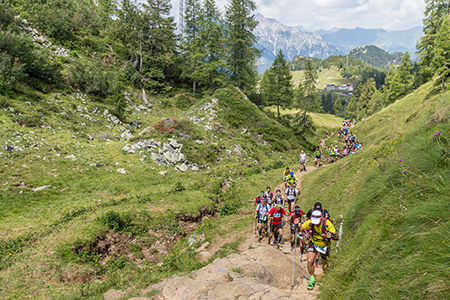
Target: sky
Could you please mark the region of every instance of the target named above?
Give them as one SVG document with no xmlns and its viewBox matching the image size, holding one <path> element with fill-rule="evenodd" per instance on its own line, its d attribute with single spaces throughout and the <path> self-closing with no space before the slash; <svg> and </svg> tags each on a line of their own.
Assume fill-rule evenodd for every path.
<svg viewBox="0 0 450 300">
<path fill-rule="evenodd" d="M 310 31 L 322 29 L 328 30 L 334 27 L 341 28 L 353 28 L 357 27 L 368 28 L 382 28 L 388 30 L 403 30 L 422 25 L 423 13 L 425 6 L 424 0 L 254 0 L 257 6 L 257 11 L 268 18 L 273 18 L 285 25 L 292 26 L 301 25 Z M 178 21 L 179 5 L 179 0 L 171 0 L 173 7 L 172 12 Z M 229 0 L 215 0 L 220 10 L 223 11 L 226 4 L 230 2 Z"/>
</svg>

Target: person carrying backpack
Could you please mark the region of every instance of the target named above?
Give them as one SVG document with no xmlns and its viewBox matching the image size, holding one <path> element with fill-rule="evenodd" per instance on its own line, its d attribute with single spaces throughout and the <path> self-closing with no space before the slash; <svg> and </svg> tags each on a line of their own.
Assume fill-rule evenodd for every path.
<svg viewBox="0 0 450 300">
<path fill-rule="evenodd" d="M 306 173 L 306 156 L 307 156 L 305 152 L 303 151 L 305 150 L 301 150 L 301 152 L 299 156 L 300 170 L 300 172 L 305 171 Z"/>
<path fill-rule="evenodd" d="M 317 167 L 321 166 L 320 165 L 320 161 L 322 153 L 322 149 L 321 151 L 320 146 L 317 146 L 316 150 L 315 151 L 315 163 L 317 163 Z"/>
<path fill-rule="evenodd" d="M 295 207 L 294 211 L 289 213 L 290 230 L 291 236 L 291 250 L 292 252 L 295 246 L 296 248 L 296 245 L 294 245 L 295 237 L 296 232 L 300 232 L 300 230 L 298 230 L 299 226 L 299 224 L 301 225 L 305 220 L 305 216 L 306 216 L 305 212 L 301 210 L 299 206 L 295 206 Z M 303 246 L 303 241 L 300 237 L 300 247 L 303 254 L 303 250 L 304 244 Z"/>
<path fill-rule="evenodd" d="M 267 201 L 270 207 L 272 204 L 272 202 L 274 195 L 269 186 L 267 186 L 266 189 L 265 193 L 265 197 Z"/>
<path fill-rule="evenodd" d="M 291 183 L 295 186 L 296 186 L 297 180 L 297 176 L 293 174 L 295 173 L 292 171 L 291 170 L 289 176 L 286 177 L 286 182 L 287 184 L 291 184 Z M 286 184 L 285 185 L 286 187 Z"/>
<path fill-rule="evenodd" d="M 257 197 L 256 198 L 253 204 L 253 206 L 254 206 L 258 205 L 265 196 L 264 191 L 261 191 L 259 196 Z"/>
<path fill-rule="evenodd" d="M 310 281 L 307 287 L 308 290 L 312 290 L 315 285 L 315 279 L 314 272 L 315 270 L 314 263 L 316 255 L 320 254 L 322 259 L 322 267 L 325 272 L 327 268 L 327 259 L 330 254 L 329 241 L 331 239 L 338 240 L 339 238 L 335 228 L 332 223 L 324 217 L 322 215 L 321 211 L 316 210 L 311 213 L 311 219 L 304 222 L 301 226 L 307 233 L 307 235 L 310 239 L 307 249 L 307 258 L 308 262 L 307 266 L 310 277 Z"/>
<path fill-rule="evenodd" d="M 269 212 L 268 215 L 271 221 L 271 232 L 268 240 L 268 244 L 270 245 L 271 239 L 274 235 L 274 239 L 275 245 L 276 243 L 279 249 L 281 246 L 281 242 L 283 234 L 282 221 L 283 214 L 284 215 L 286 215 L 286 211 L 283 208 L 281 204 L 277 204 L 276 207 L 272 208 Z"/>
<path fill-rule="evenodd" d="M 262 225 L 264 225 L 265 233 L 267 237 L 268 231 L 268 225 L 267 220 L 268 214 L 270 210 L 270 205 L 266 202 L 267 201 L 263 198 L 259 204 L 257 206 L 255 212 L 255 217 L 257 218 L 258 222 L 259 242 L 262 240 Z"/>
<path fill-rule="evenodd" d="M 272 207 L 274 207 L 278 204 L 281 204 L 284 208 L 284 198 L 282 194 L 281 195 L 281 190 L 277 189 L 274 198 Z"/>
<path fill-rule="evenodd" d="M 314 207 L 307 212 L 306 217 L 307 219 L 311 219 L 312 213 L 317 210 L 321 212 L 324 217 L 328 220 L 332 222 L 331 216 L 327 210 L 322 208 L 322 204 L 320 202 L 316 202 L 314 205 Z"/>
<path fill-rule="evenodd" d="M 288 168 L 287 166 L 285 171 L 283 171 L 283 180 L 286 186 L 286 181 L 287 183 L 286 179 L 290 173 L 290 171 L 289 166 Z"/>
<path fill-rule="evenodd" d="M 292 182 L 290 182 L 288 187 L 285 192 L 288 204 L 289 210 L 289 212 L 292 212 L 294 209 L 295 202 L 296 198 L 296 196 L 300 194 L 298 190 L 295 187 Z"/>
</svg>

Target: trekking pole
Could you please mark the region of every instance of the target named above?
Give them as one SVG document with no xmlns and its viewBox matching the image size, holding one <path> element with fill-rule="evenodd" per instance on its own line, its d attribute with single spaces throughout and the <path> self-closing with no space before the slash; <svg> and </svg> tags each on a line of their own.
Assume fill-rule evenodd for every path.
<svg viewBox="0 0 450 300">
<path fill-rule="evenodd" d="M 291 288 L 292 290 L 294 286 L 295 270 L 295 262 L 297 241 L 297 228 L 296 226 L 295 234 L 294 251 L 294 258 L 293 267 L 292 284 Z"/>
</svg>

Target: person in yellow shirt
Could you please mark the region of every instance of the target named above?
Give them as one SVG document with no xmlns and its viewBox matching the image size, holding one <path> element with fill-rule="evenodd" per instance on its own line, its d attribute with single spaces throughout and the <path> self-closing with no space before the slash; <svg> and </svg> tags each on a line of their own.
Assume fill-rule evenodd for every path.
<svg viewBox="0 0 450 300">
<path fill-rule="evenodd" d="M 322 265 L 325 272 L 327 265 L 327 257 L 330 255 L 329 240 L 332 239 L 338 240 L 339 238 L 335 228 L 331 222 L 325 218 L 322 217 L 322 212 L 318 210 L 312 212 L 311 219 L 307 221 L 302 224 L 302 228 L 307 231 L 307 237 L 311 238 L 307 249 L 308 270 L 310 277 L 310 282 L 306 289 L 311 290 L 315 287 L 315 283 L 314 270 L 315 272 L 314 261 L 317 254 L 320 254 L 322 259 Z"/>
<path fill-rule="evenodd" d="M 287 186 L 287 177 L 289 176 L 290 172 L 289 166 L 288 168 L 287 166 L 285 171 L 283 171 L 283 178 L 285 185 L 286 188 Z"/>
</svg>

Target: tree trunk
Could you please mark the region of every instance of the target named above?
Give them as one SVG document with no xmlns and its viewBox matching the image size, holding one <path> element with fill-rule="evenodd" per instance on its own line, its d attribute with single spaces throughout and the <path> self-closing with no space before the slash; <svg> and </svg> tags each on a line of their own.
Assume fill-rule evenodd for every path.
<svg viewBox="0 0 450 300">
<path fill-rule="evenodd" d="M 277 100 L 277 113 L 279 119 L 280 117 L 279 106 L 280 104 L 279 97 Z"/>
<path fill-rule="evenodd" d="M 152 107 L 152 104 L 149 103 L 146 96 L 144 88 L 142 88 L 142 99 L 145 105 L 150 108 Z"/>
<path fill-rule="evenodd" d="M 213 89 L 214 92 L 216 89 L 216 87 L 214 81 L 214 72 L 215 71 L 211 70 L 211 77 Z"/>
<path fill-rule="evenodd" d="M 143 62 L 142 47 L 142 38 L 139 39 L 140 55 L 140 63 L 139 72 L 141 72 Z"/>
<path fill-rule="evenodd" d="M 444 76 L 442 76 L 441 79 L 443 89 L 445 90 L 445 87 Z"/>
<path fill-rule="evenodd" d="M 193 83 L 193 92 L 195 95 L 196 89 L 196 81 L 194 78 Z"/>
</svg>

